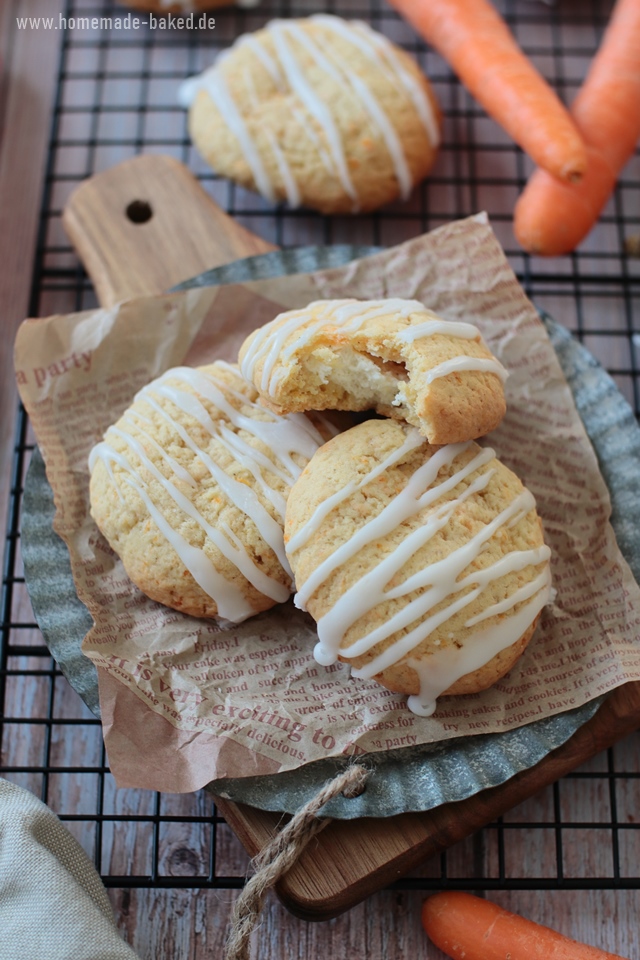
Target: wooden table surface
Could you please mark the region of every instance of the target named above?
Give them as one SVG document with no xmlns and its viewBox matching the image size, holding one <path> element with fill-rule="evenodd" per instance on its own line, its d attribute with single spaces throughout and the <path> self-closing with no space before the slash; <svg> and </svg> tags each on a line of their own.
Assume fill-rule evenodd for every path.
<svg viewBox="0 0 640 960">
<path fill-rule="evenodd" d="M 631 889 L 569 889 L 582 878 L 613 876 L 610 831 L 597 831 L 598 822 L 635 822 L 638 815 L 637 773 L 640 769 L 640 740 L 636 734 L 617 745 L 610 754 L 597 757 L 582 771 L 586 778 L 566 781 L 527 802 L 506 817 L 512 827 L 520 822 L 528 826 L 509 830 L 506 863 L 498 864 L 496 832 L 489 829 L 462 842 L 447 855 L 447 875 L 473 886 L 473 876 L 514 878 L 489 894 L 496 902 L 579 938 L 630 958 L 640 956 L 639 891 Z M 1 453 L 0 516 L 7 517 L 16 405 L 11 359 L 13 332 L 28 311 L 61 32 L 17 29 L 16 16 L 58 16 L 63 0 L 4 0 L 0 12 L 0 293 L 4 330 L 0 345 L 0 449 Z M 176 816 L 160 838 L 160 860 L 177 885 L 152 888 L 110 887 L 109 892 L 120 929 L 144 960 L 220 958 L 230 910 L 238 891 L 230 887 L 216 890 L 183 889 L 180 885 L 193 863 L 207 860 L 207 839 L 195 823 L 180 823 L 180 818 L 209 810 L 207 797 L 163 797 L 163 812 Z M 420 905 L 425 895 L 420 889 L 384 890 L 335 920 L 311 925 L 292 916 L 271 896 L 253 946 L 255 959 L 332 956 L 335 960 L 398 960 L 421 957 L 437 960 L 443 956 L 426 941 L 419 924 Z M 55 717 L 79 722 L 73 737 L 53 741 L 48 753 L 68 766 L 99 763 L 101 739 L 84 706 L 63 678 L 55 678 Z M 102 832 L 102 871 L 117 876 L 143 872 L 151 836 L 124 822 Z M 47 781 L 46 801 L 60 814 L 75 816 L 67 824 L 92 855 L 94 838 L 81 818 L 87 782 L 50 775 Z M 4 768 L 37 766 L 42 730 L 27 723 L 15 726 L 2 744 Z M 6 713 L 13 717 L 42 717 L 47 708 L 45 687 L 13 676 L 7 686 Z M 246 868 L 246 855 L 227 827 L 218 830 L 217 855 L 223 876 L 241 878 Z M 552 824 L 559 811 L 573 828 L 563 832 L 563 863 L 567 889 L 525 889 L 556 878 L 557 833 L 552 829 L 534 829 L 531 824 Z M 147 812 L 153 798 L 144 791 L 125 791 L 112 795 L 113 808 L 132 817 Z M 620 874 L 637 882 L 640 847 L 636 835 L 620 848 Z M 618 794 L 618 809 L 612 812 L 606 774 L 611 763 L 630 774 Z M 29 623 L 33 618 L 23 585 L 14 588 L 11 620 Z M 41 777 L 20 772 L 5 774 L 40 795 L 43 789 Z M 426 863 L 415 878 L 440 876 L 440 863 Z M 34 629 L 20 635 L 21 646 L 42 643 Z M 24 666 L 38 667 L 40 660 L 24 657 Z"/>
</svg>

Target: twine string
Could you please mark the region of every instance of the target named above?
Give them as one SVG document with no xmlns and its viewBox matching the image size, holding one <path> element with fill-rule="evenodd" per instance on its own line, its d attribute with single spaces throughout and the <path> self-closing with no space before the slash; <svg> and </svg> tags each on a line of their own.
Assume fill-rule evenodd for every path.
<svg viewBox="0 0 640 960">
<path fill-rule="evenodd" d="M 287 824 L 262 850 L 251 863 L 255 872 L 246 884 L 234 907 L 225 953 L 225 960 L 249 960 L 250 936 L 258 920 L 268 891 L 291 868 L 311 839 L 330 823 L 330 818 L 318 818 L 318 813 L 324 805 L 341 793 L 351 798 L 362 792 L 368 775 L 368 770 L 360 764 L 352 764 L 322 788 L 308 803 L 301 808 Z"/>
</svg>

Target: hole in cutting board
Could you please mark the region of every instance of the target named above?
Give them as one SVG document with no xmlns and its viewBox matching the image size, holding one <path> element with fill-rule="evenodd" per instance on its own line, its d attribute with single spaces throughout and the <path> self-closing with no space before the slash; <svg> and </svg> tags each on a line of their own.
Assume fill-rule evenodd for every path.
<svg viewBox="0 0 640 960">
<path fill-rule="evenodd" d="M 151 206 L 147 201 L 141 200 L 133 200 L 126 208 L 126 214 L 129 220 L 136 224 L 141 224 L 150 220 L 154 214 Z"/>
</svg>

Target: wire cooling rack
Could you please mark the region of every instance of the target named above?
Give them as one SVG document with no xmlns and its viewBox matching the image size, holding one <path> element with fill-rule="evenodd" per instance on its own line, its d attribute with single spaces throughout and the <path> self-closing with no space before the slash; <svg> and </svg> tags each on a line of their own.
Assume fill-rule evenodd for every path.
<svg viewBox="0 0 640 960">
<path fill-rule="evenodd" d="M 391 245 L 458 218 L 486 209 L 516 273 L 533 301 L 574 332 L 607 368 L 638 415 L 640 411 L 640 262 L 625 253 L 626 241 L 640 231 L 640 158 L 630 161 L 599 224 L 577 253 L 550 261 L 529 257 L 519 250 L 511 232 L 511 211 L 531 164 L 466 93 L 448 69 L 381 0 L 344 0 L 317 5 L 313 0 L 265 0 L 256 11 L 216 10 L 216 30 L 117 29 L 114 20 L 128 11 L 107 1 L 71 0 L 58 26 L 61 54 L 30 314 L 48 315 L 93 307 L 94 293 L 61 227 L 61 211 L 70 192 L 85 178 L 142 151 L 171 154 L 188 165 L 219 204 L 248 229 L 281 246 L 343 242 Z M 408 201 L 367 216 L 330 218 L 273 206 L 209 172 L 189 144 L 184 113 L 175 103 L 178 81 L 209 64 L 215 52 L 274 16 L 303 16 L 321 10 L 364 19 L 415 55 L 432 81 L 445 115 L 444 142 L 435 171 Z M 243 885 L 247 859 L 205 792 L 185 796 L 116 789 L 105 760 L 100 727 L 57 669 L 34 623 L 25 587 L 20 555 L 20 517 L 25 473 L 33 445 L 25 415 L 17 412 L 11 496 L 4 555 L 0 675 L 1 775 L 32 790 L 53 808 L 94 859 L 107 887 L 233 888 Z M 403 890 L 454 887 L 508 890 L 639 888 L 640 834 L 636 811 L 640 768 L 640 743 L 636 735 L 627 739 L 395 885 Z M 596 0 L 550 7 L 535 0 L 513 0 L 501 8 L 525 51 L 568 103 L 579 86 L 608 18 L 611 4 Z M 82 17 L 114 18 L 88 30 Z"/>
</svg>

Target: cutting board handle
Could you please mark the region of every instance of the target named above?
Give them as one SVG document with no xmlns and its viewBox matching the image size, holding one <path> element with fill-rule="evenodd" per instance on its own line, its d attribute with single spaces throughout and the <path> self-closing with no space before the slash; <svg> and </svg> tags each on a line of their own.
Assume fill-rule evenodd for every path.
<svg viewBox="0 0 640 960">
<path fill-rule="evenodd" d="M 137 156 L 86 180 L 72 193 L 63 212 L 64 227 L 93 283 L 101 305 L 107 307 L 128 298 L 159 293 L 206 270 L 245 257 L 270 251 L 276 247 L 239 225 L 218 207 L 187 168 L 172 156 L 151 154 Z"/>
</svg>

